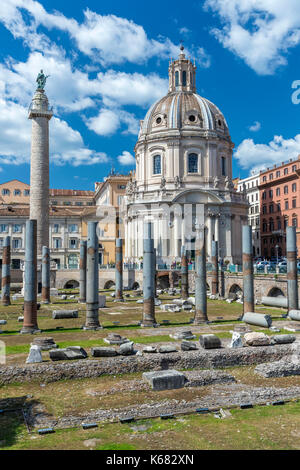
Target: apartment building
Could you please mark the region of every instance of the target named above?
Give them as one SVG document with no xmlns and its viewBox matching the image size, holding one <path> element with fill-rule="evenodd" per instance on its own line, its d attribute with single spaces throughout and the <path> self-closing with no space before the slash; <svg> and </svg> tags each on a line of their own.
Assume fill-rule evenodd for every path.
<svg viewBox="0 0 300 470">
<path fill-rule="evenodd" d="M 300 156 L 296 159 L 292 159 L 279 165 L 275 165 L 271 168 L 260 172 L 260 181 L 259 188 L 260 192 L 261 210 L 260 216 L 261 222 L 261 252 L 264 257 L 268 258 L 286 255 L 286 243 L 285 230 L 287 226 L 296 226 L 298 254 L 300 257 L 300 231 L 299 227 L 300 205 L 299 195 L 300 193 L 300 182 L 299 178 L 300 172 Z"/>
<path fill-rule="evenodd" d="M 57 263 L 58 269 L 77 268 L 79 264 L 79 245 L 80 239 L 83 235 L 82 223 L 84 219 L 85 223 L 89 214 L 95 215 L 94 191 L 50 189 L 50 205 L 49 210 L 50 220 L 49 235 L 51 254 L 51 259 Z M 30 185 L 17 180 L 11 180 L 11 181 L 0 184 L 0 255 L 1 253 L 5 236 L 9 235 L 11 238 L 11 251 L 12 267 L 18 270 L 25 257 L 25 225 L 26 221 L 29 217 L 29 207 Z"/>
</svg>

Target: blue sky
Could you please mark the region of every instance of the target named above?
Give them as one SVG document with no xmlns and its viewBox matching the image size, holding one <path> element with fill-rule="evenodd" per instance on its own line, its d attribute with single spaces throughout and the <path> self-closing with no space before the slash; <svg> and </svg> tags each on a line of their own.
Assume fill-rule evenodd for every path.
<svg viewBox="0 0 300 470">
<path fill-rule="evenodd" d="M 27 118 L 27 109 L 35 89 L 35 79 L 41 67 L 49 76 L 46 87 L 48 98 L 55 111 L 54 118 L 50 121 L 51 187 L 62 188 L 93 189 L 95 181 L 102 181 L 112 167 L 125 174 L 135 167 L 133 157 L 139 122 L 145 115 L 152 102 L 167 93 L 168 58 L 177 56 L 181 39 L 188 54 L 197 61 L 197 92 L 215 103 L 225 115 L 235 147 L 233 163 L 233 176 L 247 176 L 250 171 L 297 157 L 300 152 L 299 116 L 300 106 L 292 102 L 292 82 L 299 80 L 300 8 L 298 0 L 222 0 L 190 1 L 187 7 L 181 0 L 152 1 L 151 5 L 136 1 L 109 1 L 79 0 L 75 2 L 51 0 L 1 0 L 0 7 L 0 182 L 15 178 L 29 182 L 30 136 L 30 122 Z"/>
</svg>

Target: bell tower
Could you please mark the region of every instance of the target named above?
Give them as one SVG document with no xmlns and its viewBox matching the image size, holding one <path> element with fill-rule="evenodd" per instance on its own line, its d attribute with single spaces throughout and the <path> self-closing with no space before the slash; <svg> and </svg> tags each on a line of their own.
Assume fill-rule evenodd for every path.
<svg viewBox="0 0 300 470">
<path fill-rule="evenodd" d="M 196 66 L 190 60 L 186 58 L 184 52 L 184 47 L 182 44 L 180 48 L 181 51 L 177 60 L 170 62 L 169 67 L 169 93 L 178 92 L 180 91 L 196 93 Z"/>
</svg>

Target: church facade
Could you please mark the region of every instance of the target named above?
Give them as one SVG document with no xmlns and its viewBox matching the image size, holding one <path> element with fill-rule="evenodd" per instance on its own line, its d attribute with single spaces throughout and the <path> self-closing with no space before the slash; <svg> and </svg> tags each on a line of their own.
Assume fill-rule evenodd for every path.
<svg viewBox="0 0 300 470">
<path fill-rule="evenodd" d="M 169 90 L 167 95 L 152 105 L 141 124 L 138 139 L 135 147 L 136 171 L 126 190 L 124 218 L 125 236 L 125 260 L 136 261 L 143 257 L 143 225 L 146 220 L 151 220 L 153 224 L 153 233 L 158 263 L 170 263 L 180 260 L 181 248 L 183 244 L 193 257 L 195 246 L 196 229 L 205 227 L 208 260 L 211 254 L 211 241 L 219 241 L 219 257 L 232 263 L 241 263 L 242 254 L 241 239 L 242 225 L 247 223 L 248 204 L 244 193 L 238 193 L 234 188 L 232 181 L 232 150 L 234 146 L 231 140 L 226 120 L 220 110 L 212 102 L 196 94 L 196 65 L 186 58 L 182 47 L 179 58 L 169 64 Z"/>
</svg>

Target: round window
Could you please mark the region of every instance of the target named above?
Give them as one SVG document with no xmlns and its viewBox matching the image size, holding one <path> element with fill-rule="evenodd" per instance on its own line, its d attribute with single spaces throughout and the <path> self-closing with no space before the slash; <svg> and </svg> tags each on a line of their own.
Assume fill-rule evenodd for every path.
<svg viewBox="0 0 300 470">
<path fill-rule="evenodd" d="M 196 118 L 194 115 L 190 115 L 189 117 L 189 121 L 191 122 L 195 122 Z"/>
<path fill-rule="evenodd" d="M 159 124 L 160 124 L 162 120 L 161 117 L 159 117 L 156 119 L 156 123 Z"/>
</svg>

